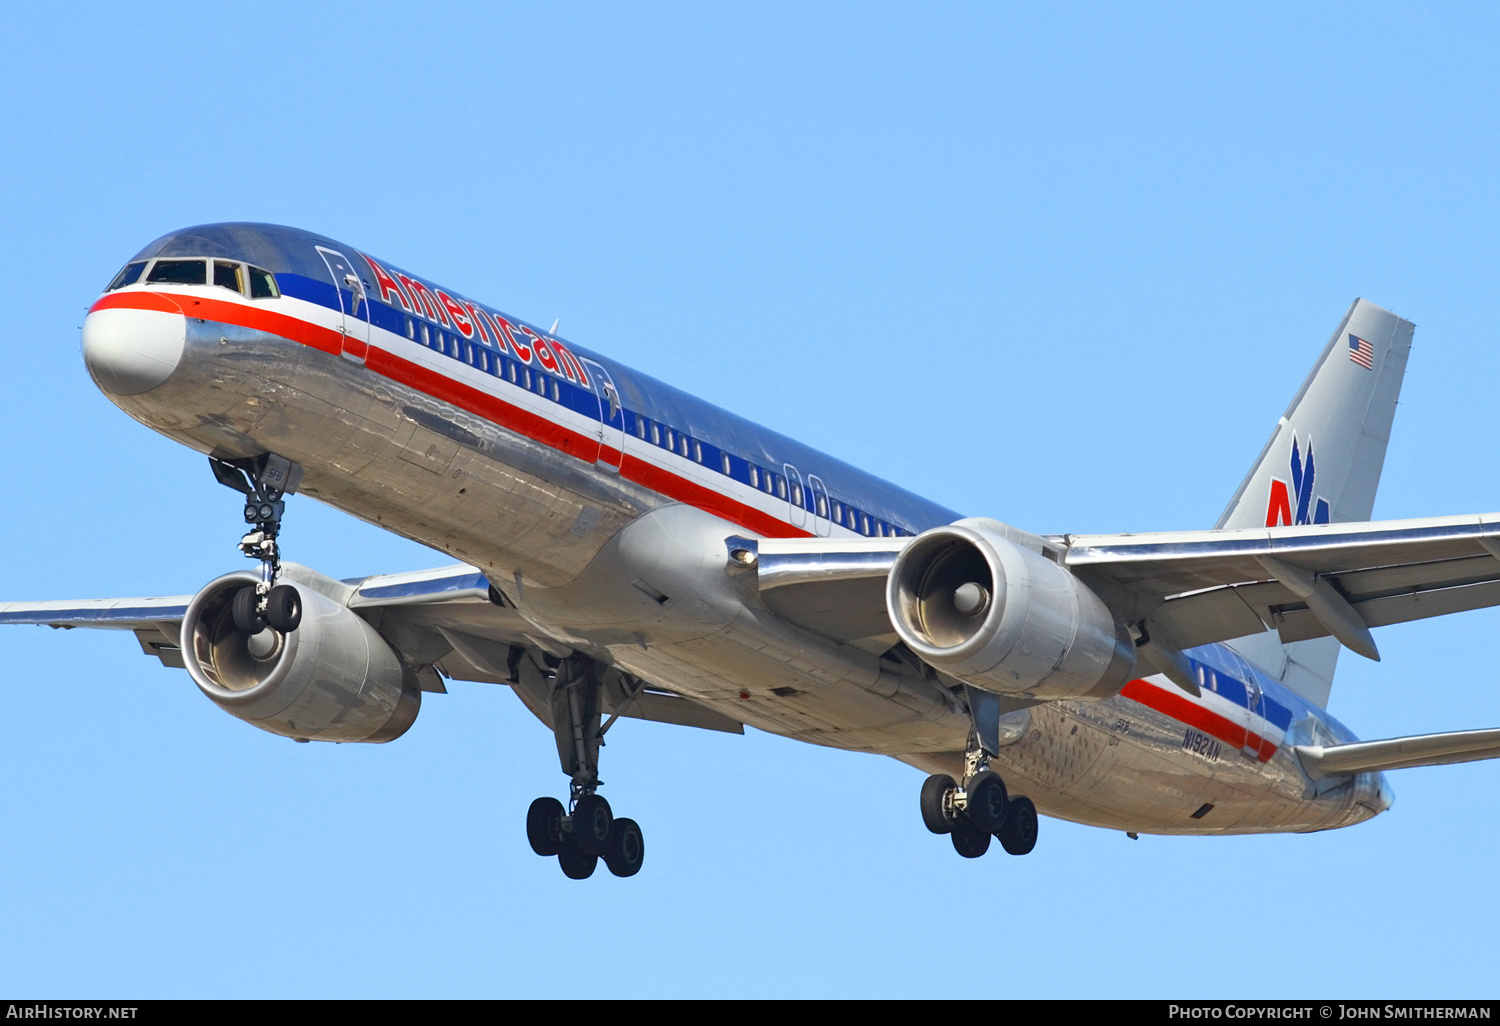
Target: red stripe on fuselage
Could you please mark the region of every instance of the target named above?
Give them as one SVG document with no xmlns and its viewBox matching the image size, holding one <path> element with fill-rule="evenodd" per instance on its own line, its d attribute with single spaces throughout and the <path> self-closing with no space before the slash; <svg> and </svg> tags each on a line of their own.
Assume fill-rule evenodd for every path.
<svg viewBox="0 0 1500 1026">
<path fill-rule="evenodd" d="M 1191 701 L 1184 695 L 1155 686 L 1141 679 L 1129 681 L 1121 692 L 1123 696 L 1164 714 L 1238 749 L 1254 748 L 1259 762 L 1267 762 L 1277 750 L 1275 743 L 1208 709 Z"/>
<path fill-rule="evenodd" d="M 602 454 L 599 439 L 577 432 L 491 394 L 373 345 L 369 347 L 364 368 L 493 422 L 499 426 L 591 464 L 602 455 L 613 463 L 618 451 L 608 447 Z M 182 311 L 188 316 L 266 332 L 338 356 L 344 346 L 342 333 L 291 316 L 252 306 L 203 297 L 149 292 L 114 293 L 103 295 L 89 311 L 117 308 Z M 770 537 L 810 537 L 810 532 L 792 526 L 763 511 L 627 453 L 621 462 L 621 476 L 671 499 L 689 504 L 758 534 Z"/>
</svg>

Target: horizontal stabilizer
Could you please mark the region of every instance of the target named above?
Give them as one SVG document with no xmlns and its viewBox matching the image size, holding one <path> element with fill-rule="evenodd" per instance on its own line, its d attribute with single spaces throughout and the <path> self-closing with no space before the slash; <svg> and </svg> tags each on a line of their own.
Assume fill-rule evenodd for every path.
<svg viewBox="0 0 1500 1026">
<path fill-rule="evenodd" d="M 1295 750 L 1308 776 L 1315 779 L 1364 772 L 1450 764 L 1500 757 L 1500 729 L 1484 729 L 1351 743 L 1334 746 L 1297 746 Z"/>
</svg>

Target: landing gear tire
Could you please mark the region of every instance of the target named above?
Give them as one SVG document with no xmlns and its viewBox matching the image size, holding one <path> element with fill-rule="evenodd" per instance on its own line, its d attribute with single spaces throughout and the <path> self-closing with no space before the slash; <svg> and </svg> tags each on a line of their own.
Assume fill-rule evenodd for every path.
<svg viewBox="0 0 1500 1026">
<path fill-rule="evenodd" d="M 608 802 L 599 794 L 587 794 L 577 800 L 573 811 L 570 837 L 579 850 L 594 856 L 604 855 L 608 850 L 613 816 Z"/>
<path fill-rule="evenodd" d="M 920 802 L 922 818 L 928 830 L 935 834 L 947 834 L 953 830 L 953 821 L 949 818 L 946 807 L 948 798 L 956 789 L 957 785 L 953 778 L 945 774 L 935 774 L 928 777 L 922 786 Z"/>
<path fill-rule="evenodd" d="M 290 585 L 279 585 L 270 589 L 267 598 L 265 620 L 270 626 L 283 633 L 295 631 L 300 624 L 302 613 L 302 604 L 300 595 L 295 587 Z"/>
<path fill-rule="evenodd" d="M 951 839 L 955 849 L 961 856 L 972 859 L 982 857 L 988 850 L 992 835 L 974 825 L 967 816 L 960 816 L 952 822 Z"/>
<path fill-rule="evenodd" d="M 594 873 L 599 859 L 597 854 L 582 852 L 569 836 L 564 836 L 557 854 L 558 860 L 563 872 L 568 878 L 577 880 L 586 879 Z"/>
<path fill-rule="evenodd" d="M 985 769 L 973 776 L 966 786 L 967 801 L 966 814 L 975 828 L 987 834 L 996 833 L 1003 828 L 1007 815 L 1008 796 L 1004 781 L 996 771 Z"/>
<path fill-rule="evenodd" d="M 634 820 L 628 818 L 614 819 L 611 829 L 608 850 L 603 857 L 610 872 L 617 877 L 630 877 L 640 871 L 644 856 L 644 845 L 641 830 Z"/>
<path fill-rule="evenodd" d="M 539 856 L 548 857 L 559 854 L 562 846 L 561 820 L 564 814 L 562 803 L 553 797 L 543 797 L 535 800 L 528 809 L 526 825 L 527 837 L 534 852 Z"/>
<path fill-rule="evenodd" d="M 1010 797 L 1004 824 L 997 835 L 1005 851 L 1012 855 L 1024 855 L 1030 853 L 1035 846 L 1038 834 L 1038 819 L 1034 804 L 1030 799 L 1024 796 Z"/>
<path fill-rule="evenodd" d="M 255 586 L 245 586 L 236 593 L 232 601 L 232 616 L 235 627 L 241 633 L 252 637 L 260 633 L 265 628 L 266 623 L 257 610 L 258 596 Z"/>
</svg>

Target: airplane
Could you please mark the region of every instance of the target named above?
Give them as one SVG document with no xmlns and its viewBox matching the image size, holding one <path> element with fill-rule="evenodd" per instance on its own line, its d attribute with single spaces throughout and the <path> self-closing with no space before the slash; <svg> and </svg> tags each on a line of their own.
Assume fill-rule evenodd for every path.
<svg viewBox="0 0 1500 1026">
<path fill-rule="evenodd" d="M 619 716 L 733 733 L 752 727 L 818 745 L 888 755 L 927 774 L 917 798 L 921 822 L 966 858 L 1034 850 L 1040 814 L 1128 833 L 1209 835 L 1326 830 L 1366 821 L 1393 806 L 1385 771 L 1500 757 L 1500 729 L 1363 741 L 1326 711 L 1340 650 L 1379 659 L 1372 628 L 1500 603 L 1500 514 L 1369 522 L 1415 326 L 1362 298 L 1351 305 L 1213 529 L 1113 535 L 1038 535 L 987 517 L 964 516 L 658 381 L 558 335 L 330 238 L 278 225 L 224 222 L 170 232 L 127 261 L 86 315 L 82 357 L 95 384 L 128 415 L 207 457 L 214 479 L 243 497 L 242 568 L 183 596 L 0 603 L 0 623 L 132 631 L 144 653 L 179 669 L 221 710 L 293 742 L 392 742 L 413 726 L 424 700 L 454 679 L 508 686 L 554 737 L 568 798 L 539 797 L 526 812 L 527 841 L 571 878 L 635 875 L 644 863 L 644 833 L 600 794 L 600 747 Z M 282 558 L 278 538 L 289 495 L 301 494 L 450 555 L 458 565 L 339 581 Z"/>
</svg>

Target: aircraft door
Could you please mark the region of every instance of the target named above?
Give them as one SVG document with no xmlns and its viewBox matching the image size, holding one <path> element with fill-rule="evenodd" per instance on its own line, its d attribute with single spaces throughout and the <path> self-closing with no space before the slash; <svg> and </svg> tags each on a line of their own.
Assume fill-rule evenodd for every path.
<svg viewBox="0 0 1500 1026">
<path fill-rule="evenodd" d="M 792 525 L 801 528 L 805 528 L 807 519 L 807 493 L 800 474 L 796 468 L 789 464 L 784 464 L 784 471 L 787 479 L 789 512 Z"/>
<path fill-rule="evenodd" d="M 1242 756 L 1251 759 L 1259 759 L 1261 743 L 1253 739 L 1260 737 L 1260 718 L 1264 712 L 1262 705 L 1263 695 L 1260 686 L 1254 679 L 1253 674 L 1246 672 L 1245 677 L 1246 708 L 1245 715 L 1246 739 L 1241 751 Z"/>
<path fill-rule="evenodd" d="M 339 251 L 317 245 L 317 251 L 327 266 L 335 284 L 341 315 L 340 330 L 342 337 L 341 349 L 343 357 L 358 364 L 364 364 L 367 355 L 369 336 L 369 306 L 362 280 L 353 263 Z"/>
<path fill-rule="evenodd" d="M 831 509 L 825 486 L 819 477 L 809 474 L 807 481 L 810 494 L 810 503 L 815 532 L 818 537 L 828 537 L 831 533 Z"/>
<path fill-rule="evenodd" d="M 596 463 L 600 468 L 612 472 L 619 472 L 623 458 L 625 437 L 622 401 L 615 383 L 607 370 L 597 362 L 586 358 L 579 358 L 588 374 L 601 410 L 599 433 L 600 449 Z"/>
</svg>

